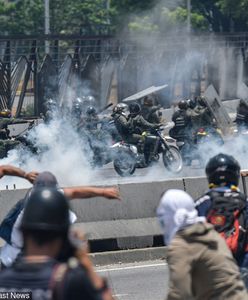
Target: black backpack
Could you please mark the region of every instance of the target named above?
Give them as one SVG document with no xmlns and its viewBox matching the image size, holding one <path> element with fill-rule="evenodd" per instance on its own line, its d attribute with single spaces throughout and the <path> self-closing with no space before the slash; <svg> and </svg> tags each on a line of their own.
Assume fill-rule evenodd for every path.
<svg viewBox="0 0 248 300">
<path fill-rule="evenodd" d="M 246 212 L 246 207 L 247 203 L 246 196 L 241 193 L 232 191 L 226 192 L 221 192 L 213 190 L 206 194 L 211 198 L 211 205 L 207 215 L 207 221 L 215 226 L 215 228 L 225 239 L 228 246 L 236 258 L 243 254 L 247 245 L 247 228 L 248 222 Z"/>
</svg>

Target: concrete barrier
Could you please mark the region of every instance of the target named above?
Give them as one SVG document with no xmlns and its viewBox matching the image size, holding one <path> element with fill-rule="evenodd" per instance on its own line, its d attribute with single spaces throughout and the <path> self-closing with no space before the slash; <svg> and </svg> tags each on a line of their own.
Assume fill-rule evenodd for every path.
<svg viewBox="0 0 248 300">
<path fill-rule="evenodd" d="M 195 199 L 199 198 L 203 193 L 207 191 L 208 187 L 208 183 L 206 178 L 205 177 L 201 177 L 195 178 L 191 177 L 193 178 L 185 178 L 183 179 L 184 185 L 184 190 L 187 192 Z"/>
<path fill-rule="evenodd" d="M 195 199 L 202 195 L 208 188 L 206 177 L 198 177 L 196 178 L 185 178 L 166 181 L 160 181 L 145 183 L 127 183 L 119 185 L 122 201 L 114 201 L 101 198 L 95 198 L 79 200 L 79 199 L 71 201 L 71 208 L 76 213 L 78 218 L 76 226 L 81 227 L 88 235 L 90 241 L 98 241 L 111 239 L 115 239 L 119 248 L 123 249 L 130 248 L 136 248 L 152 246 L 154 242 L 154 237 L 161 235 L 161 231 L 156 218 L 156 210 L 162 193 L 166 190 L 173 188 L 185 190 Z M 27 190 L 13 190 L 9 191 L 0 191 L 0 219 L 2 219 L 14 204 L 26 194 Z M 241 180 L 241 188 L 243 189 Z"/>
</svg>

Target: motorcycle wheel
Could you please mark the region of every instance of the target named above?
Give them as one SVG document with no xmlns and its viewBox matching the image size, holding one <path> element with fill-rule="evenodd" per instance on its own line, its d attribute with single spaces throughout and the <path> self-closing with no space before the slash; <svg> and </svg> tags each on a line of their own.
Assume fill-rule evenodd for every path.
<svg viewBox="0 0 248 300">
<path fill-rule="evenodd" d="M 175 174 L 180 172 L 181 171 L 183 166 L 183 162 L 182 157 L 178 149 L 174 146 L 169 146 L 169 150 L 164 150 L 163 155 L 163 161 L 165 168 L 167 168 L 170 172 L 175 173 Z"/>
<path fill-rule="evenodd" d="M 115 170 L 119 175 L 123 177 L 130 176 L 135 172 L 136 168 L 136 162 L 132 154 L 127 152 L 120 152 L 122 153 L 118 153 L 118 157 L 116 157 L 113 161 L 113 165 Z"/>
</svg>

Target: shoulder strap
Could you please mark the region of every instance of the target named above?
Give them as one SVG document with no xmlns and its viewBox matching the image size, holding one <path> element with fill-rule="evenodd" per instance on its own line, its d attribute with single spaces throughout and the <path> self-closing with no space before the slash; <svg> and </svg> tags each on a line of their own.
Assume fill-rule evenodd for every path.
<svg viewBox="0 0 248 300">
<path fill-rule="evenodd" d="M 49 284 L 49 289 L 51 290 L 52 294 L 52 299 L 55 300 L 62 300 L 63 298 L 64 286 L 64 282 L 65 276 L 68 270 L 68 265 L 65 263 L 61 263 L 63 264 L 56 264 L 53 269 Z"/>
</svg>

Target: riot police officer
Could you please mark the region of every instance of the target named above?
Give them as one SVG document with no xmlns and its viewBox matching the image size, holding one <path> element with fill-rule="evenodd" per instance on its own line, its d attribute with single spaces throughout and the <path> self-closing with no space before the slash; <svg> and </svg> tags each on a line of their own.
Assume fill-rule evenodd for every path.
<svg viewBox="0 0 248 300">
<path fill-rule="evenodd" d="M 73 101 L 71 111 L 71 123 L 73 127 L 74 127 L 76 131 L 79 130 L 80 124 L 82 120 L 83 107 L 83 103 L 80 98 L 78 98 Z"/>
<path fill-rule="evenodd" d="M 197 97 L 197 104 L 192 113 L 192 121 L 194 129 L 194 130 L 198 130 L 200 128 L 212 128 L 214 125 L 213 117 L 206 104 L 206 99 L 205 101 L 204 97 L 200 96 L 201 97 Z"/>
<path fill-rule="evenodd" d="M 54 118 L 57 111 L 57 104 L 55 100 L 53 99 L 48 99 L 45 103 L 45 109 L 44 122 L 47 123 L 48 123 Z"/>
<path fill-rule="evenodd" d="M 111 116 L 113 118 L 115 126 L 119 134 L 124 141 L 127 141 L 128 137 L 131 133 L 131 128 L 130 121 L 128 121 L 127 110 L 128 112 L 128 105 L 124 103 L 119 103 L 113 108 L 113 112 Z"/>
<path fill-rule="evenodd" d="M 169 134 L 172 137 L 176 139 L 183 138 L 183 139 L 188 138 L 192 136 L 192 125 L 191 116 L 188 110 L 188 104 L 186 100 L 181 100 L 178 104 L 178 106 L 179 110 L 178 110 L 173 114 L 172 119 L 175 125 L 174 126 L 170 131 Z"/>
<path fill-rule="evenodd" d="M 158 110 L 162 107 L 160 105 L 156 106 L 154 105 L 153 100 L 153 99 L 148 96 L 147 95 L 144 99 L 143 104 L 141 111 L 141 115 L 145 118 L 144 119 L 151 123 L 157 124 L 160 123 L 161 119 L 160 121 L 161 114 Z"/>
<path fill-rule="evenodd" d="M 243 129 L 248 129 L 248 100 L 242 99 L 241 99 L 239 104 L 237 108 L 237 110 L 236 123 L 239 131 Z"/>
<path fill-rule="evenodd" d="M 159 138 L 155 135 L 149 134 L 142 136 L 142 133 L 146 130 L 150 130 L 159 128 L 160 124 L 152 124 L 145 120 L 141 114 L 141 106 L 137 103 L 130 103 L 129 108 L 130 114 L 128 118 L 128 121 L 130 125 L 132 134 L 128 136 L 127 142 L 135 144 L 144 144 L 144 151 L 145 163 L 148 164 L 156 154 L 159 142 Z"/>
<path fill-rule="evenodd" d="M 97 130 L 97 124 L 99 123 L 99 119 L 96 108 L 93 106 L 88 106 L 86 109 L 85 113 L 85 117 L 83 119 L 83 123 L 86 130 Z"/>
<path fill-rule="evenodd" d="M 8 109 L 3 109 L 0 113 L 0 158 L 3 158 L 7 156 L 8 151 L 13 149 L 21 143 L 19 141 L 12 138 L 10 138 L 9 134 L 10 132 L 8 128 L 8 125 L 14 124 L 27 123 L 31 123 L 31 121 L 20 119 L 12 118 L 11 111 Z"/>
</svg>

